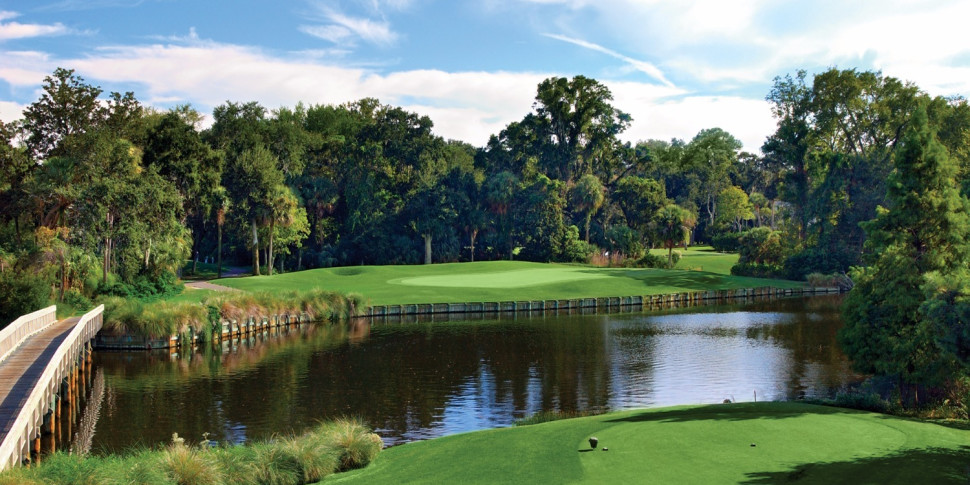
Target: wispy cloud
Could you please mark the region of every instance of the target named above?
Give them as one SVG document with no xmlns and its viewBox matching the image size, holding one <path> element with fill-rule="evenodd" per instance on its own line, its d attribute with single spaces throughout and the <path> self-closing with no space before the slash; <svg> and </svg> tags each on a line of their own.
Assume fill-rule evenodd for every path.
<svg viewBox="0 0 970 485">
<path fill-rule="evenodd" d="M 377 45 L 386 46 L 393 45 L 399 38 L 399 34 L 393 30 L 384 16 L 381 8 L 384 2 L 379 2 L 375 0 L 372 4 L 373 9 L 380 15 L 380 19 L 375 19 L 350 15 L 344 13 L 327 4 L 320 2 L 311 3 L 317 12 L 311 17 L 318 18 L 323 22 L 313 25 L 301 25 L 298 30 L 314 37 L 334 43 L 354 45 L 358 40 Z M 408 2 L 398 1 L 395 6 L 405 6 Z"/>
<path fill-rule="evenodd" d="M 18 39 L 46 36 L 61 35 L 72 33 L 71 29 L 58 22 L 50 25 L 13 22 L 6 22 L 9 20 L 18 17 L 19 13 L 8 11 L 0 11 L 0 41 Z"/>
<path fill-rule="evenodd" d="M 544 36 L 572 44 L 602 53 L 622 61 L 628 64 L 637 70 L 642 72 L 661 82 L 668 87 L 675 86 L 665 76 L 662 71 L 651 63 L 634 59 L 594 43 L 557 34 L 545 33 Z"/>
</svg>

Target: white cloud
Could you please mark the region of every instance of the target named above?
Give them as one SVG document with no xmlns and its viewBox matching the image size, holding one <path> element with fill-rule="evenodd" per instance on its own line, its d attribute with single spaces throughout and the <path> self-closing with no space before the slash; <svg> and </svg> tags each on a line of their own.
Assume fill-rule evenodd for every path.
<svg viewBox="0 0 970 485">
<path fill-rule="evenodd" d="M 539 81 L 559 73 L 513 72 L 449 72 L 438 70 L 414 70 L 380 74 L 363 69 L 335 66 L 307 56 L 286 59 L 273 57 L 255 48 L 200 41 L 192 45 L 165 44 L 109 47 L 78 59 L 54 59 L 37 52 L 2 53 L 5 57 L 16 59 L 15 68 L 0 68 L 0 79 L 19 86 L 36 85 L 57 65 L 73 67 L 92 84 L 113 83 L 136 84 L 135 95 L 149 105 L 170 105 L 189 102 L 205 113 L 228 100 L 243 102 L 255 100 L 270 109 L 302 102 L 313 104 L 338 104 L 370 97 L 426 115 L 435 122 L 435 132 L 447 138 L 458 139 L 480 146 L 512 121 L 517 121 L 530 112 Z M 627 140 L 682 138 L 689 139 L 701 129 L 719 126 L 741 139 L 747 150 L 756 151 L 775 126 L 765 101 L 726 97 L 693 96 L 680 88 L 658 84 L 604 81 L 614 94 L 614 105 L 634 116 L 632 127 L 622 136 Z M 17 111 L 17 103 L 7 103 L 4 113 Z"/>
<path fill-rule="evenodd" d="M 328 2 L 315 1 L 310 3 L 317 11 L 310 16 L 310 20 L 321 20 L 324 25 L 301 25 L 298 29 L 302 32 L 315 37 L 332 42 L 352 45 L 357 39 L 370 43 L 383 46 L 393 45 L 399 39 L 399 34 L 392 30 L 389 22 L 383 18 L 381 11 L 381 6 L 387 3 L 394 8 L 402 8 L 407 6 L 409 2 L 404 1 L 390 2 L 379 2 L 375 0 L 370 6 L 382 16 L 380 20 L 348 15 L 337 10 Z"/>
<path fill-rule="evenodd" d="M 744 150 L 754 153 L 758 153 L 767 136 L 775 131 L 776 123 L 772 116 L 769 105 L 766 101 L 739 97 L 695 96 L 664 100 L 643 100 L 629 99 L 620 91 L 615 97 L 616 105 L 629 112 L 636 122 L 621 137 L 626 140 L 633 141 L 652 139 L 668 140 L 676 138 L 688 141 L 702 129 L 720 127 L 742 142 Z"/>
<path fill-rule="evenodd" d="M 352 32 L 345 27 L 338 25 L 309 26 L 303 25 L 298 28 L 302 32 L 315 37 L 335 43 L 340 43 L 348 40 L 351 38 Z"/>
<path fill-rule="evenodd" d="M 666 79 L 662 71 L 651 63 L 634 59 L 594 43 L 557 34 L 545 33 L 544 36 L 583 47 L 592 50 L 603 53 L 607 55 L 620 60 L 630 65 L 636 69 L 660 81 L 665 85 L 673 87 L 673 83 Z"/>
<path fill-rule="evenodd" d="M 16 102 L 4 101 L 0 101 L 0 121 L 9 122 L 23 118 L 23 110 L 27 107 Z"/>
<path fill-rule="evenodd" d="M 51 25 L 35 24 L 27 24 L 16 22 L 3 22 L 19 15 L 9 11 L 2 11 L 0 14 L 0 25 L 0 41 L 56 35 L 64 35 L 72 31 L 59 22 Z"/>
</svg>

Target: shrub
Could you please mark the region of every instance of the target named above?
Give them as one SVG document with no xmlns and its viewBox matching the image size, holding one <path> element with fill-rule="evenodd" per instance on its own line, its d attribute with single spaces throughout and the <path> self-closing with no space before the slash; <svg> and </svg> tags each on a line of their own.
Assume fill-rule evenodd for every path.
<svg viewBox="0 0 970 485">
<path fill-rule="evenodd" d="M 738 263 L 731 267 L 731 274 L 737 276 L 744 276 L 762 278 L 776 278 L 780 277 L 784 274 L 783 267 L 777 264 L 747 263 Z"/>
<path fill-rule="evenodd" d="M 666 269 L 670 267 L 666 255 L 657 255 L 648 252 L 648 253 L 633 262 L 632 266 L 646 268 L 655 268 Z"/>
<path fill-rule="evenodd" d="M 806 276 L 806 280 L 809 286 L 818 287 L 832 287 L 839 288 L 843 290 L 850 290 L 853 286 L 853 282 L 849 276 L 845 274 L 835 273 L 828 274 L 816 273 L 811 273 Z"/>
<path fill-rule="evenodd" d="M 50 305 L 51 287 L 41 277 L 28 272 L 18 273 L 8 270 L 0 274 L 0 328 L 2 328 L 20 316 L 42 309 Z"/>
<path fill-rule="evenodd" d="M 740 233 L 738 240 L 739 263 L 751 263 L 775 265 L 781 265 L 785 252 L 780 231 L 774 231 L 767 227 L 758 227 Z"/>
<path fill-rule="evenodd" d="M 737 252 L 740 244 L 739 240 L 741 233 L 729 232 L 727 233 L 717 234 L 711 238 L 710 244 L 717 252 Z"/>
</svg>

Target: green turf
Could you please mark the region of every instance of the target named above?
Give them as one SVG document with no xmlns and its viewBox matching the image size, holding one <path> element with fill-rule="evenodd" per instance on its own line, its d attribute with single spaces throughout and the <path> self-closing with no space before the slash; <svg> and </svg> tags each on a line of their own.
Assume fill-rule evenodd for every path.
<svg viewBox="0 0 970 485">
<path fill-rule="evenodd" d="M 171 296 L 164 298 L 164 301 L 179 303 L 183 302 L 194 303 L 200 302 L 208 296 L 216 294 L 216 291 L 207 289 L 198 289 L 187 287 L 186 286 L 180 294 Z"/>
<path fill-rule="evenodd" d="M 966 483 L 970 475 L 970 431 L 877 414 L 796 403 L 747 403 L 629 411 L 521 427 L 487 430 L 403 445 L 385 450 L 367 469 L 329 477 L 327 483 L 784 483 Z M 597 436 L 600 449 L 589 452 L 588 436 Z"/>
<path fill-rule="evenodd" d="M 304 290 L 318 288 L 347 293 L 360 293 L 374 305 L 421 303 L 472 302 L 562 299 L 660 294 L 719 289 L 749 288 L 766 286 L 783 287 L 799 286 L 797 282 L 740 277 L 704 271 L 608 268 L 513 261 L 490 261 L 486 262 L 423 265 L 371 266 L 328 268 L 268 276 L 220 279 L 214 283 L 249 291 Z"/>
<path fill-rule="evenodd" d="M 681 253 L 682 257 L 675 266 L 675 269 L 680 269 L 711 272 L 721 274 L 729 275 L 732 266 L 737 263 L 739 256 L 737 253 L 721 253 L 708 246 L 692 246 L 685 251 L 681 248 L 675 250 Z M 667 249 L 653 249 L 650 253 L 667 257 Z"/>
</svg>

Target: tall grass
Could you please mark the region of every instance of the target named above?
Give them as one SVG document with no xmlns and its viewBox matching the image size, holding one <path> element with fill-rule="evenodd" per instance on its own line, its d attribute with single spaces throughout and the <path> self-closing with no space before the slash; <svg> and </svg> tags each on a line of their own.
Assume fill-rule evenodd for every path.
<svg viewBox="0 0 970 485">
<path fill-rule="evenodd" d="M 37 485 L 60 484 L 98 485 L 145 484 L 171 485 L 262 484 L 297 485 L 316 482 L 336 472 L 363 467 L 370 463 L 382 449 L 382 439 L 356 420 L 342 419 L 320 425 L 301 436 L 287 437 L 249 445 L 211 447 L 206 443 L 190 446 L 177 436 L 169 445 L 153 450 L 138 450 L 125 455 L 114 455 L 103 457 L 54 454 L 32 468 L 15 468 L 0 473 L 0 485 Z"/>
<path fill-rule="evenodd" d="M 197 334 L 203 334 L 210 325 L 210 308 L 215 310 L 214 314 L 225 320 L 245 321 L 250 317 L 259 318 L 280 315 L 308 315 L 313 321 L 340 321 L 351 317 L 364 307 L 364 299 L 358 294 L 345 294 L 315 289 L 306 291 L 262 292 L 222 292 L 206 298 L 201 303 L 185 302 L 163 302 L 146 303 L 133 299 L 110 297 L 105 299 L 105 327 L 110 331 L 152 338 L 159 338 L 182 334 L 191 329 Z"/>
</svg>

